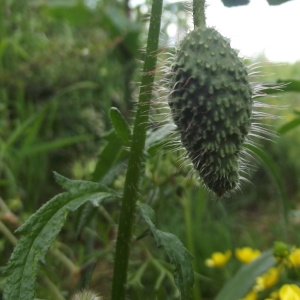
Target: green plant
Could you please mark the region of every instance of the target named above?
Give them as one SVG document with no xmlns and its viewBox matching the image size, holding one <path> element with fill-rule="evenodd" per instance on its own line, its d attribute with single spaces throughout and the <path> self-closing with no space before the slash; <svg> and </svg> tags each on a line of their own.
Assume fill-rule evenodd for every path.
<svg viewBox="0 0 300 300">
<path fill-rule="evenodd" d="M 175 127 L 171 124 L 166 124 L 157 129 L 148 127 L 154 84 L 162 8 L 162 0 L 154 0 L 152 7 L 148 39 L 133 130 L 117 107 L 110 109 L 110 118 L 114 129 L 102 138 L 106 143 L 101 150 L 91 181 L 71 180 L 55 173 L 55 179 L 66 192 L 59 194 L 43 206 L 26 221 L 17 231 L 21 237 L 11 257 L 6 271 L 7 276 L 4 292 L 4 299 L 31 299 L 35 296 L 35 280 L 42 280 L 51 294 L 42 296 L 63 299 L 69 295 L 58 288 L 57 279 L 48 275 L 53 273 L 46 268 L 40 269 L 40 261 L 44 262 L 47 251 L 54 256 L 53 263 L 59 262 L 68 269 L 73 278 L 82 274 L 81 287 L 88 287 L 95 264 L 94 258 L 107 257 L 112 251 L 112 240 L 117 232 L 117 240 L 114 264 L 114 272 L 112 290 L 112 299 L 121 300 L 126 298 L 126 284 L 135 289 L 134 295 L 141 297 L 142 278 L 147 277 L 154 282 L 150 296 L 166 299 L 180 298 L 185 299 L 201 299 L 202 292 L 198 284 L 192 293 L 194 278 L 209 281 L 209 278 L 194 273 L 192 267 L 199 270 L 199 262 L 193 260 L 189 250 L 195 255 L 200 242 L 193 239 L 197 231 L 192 221 L 192 207 L 196 207 L 200 217 L 199 225 L 205 216 L 207 195 L 202 189 L 194 193 L 185 191 L 195 184 L 194 179 L 187 179 L 180 185 L 180 180 L 174 178 L 178 169 L 178 156 L 161 150 L 157 158 L 152 154 L 163 148 L 167 150 L 169 145 L 164 145 Z M 175 235 L 160 229 L 153 209 L 145 203 L 141 203 L 146 198 L 153 202 L 157 199 L 156 192 L 161 193 L 160 201 L 166 195 L 171 195 L 180 203 L 184 212 L 186 242 L 189 252 Z M 82 233 L 86 224 L 87 242 L 77 251 L 84 254 L 76 265 L 66 257 L 57 244 L 50 248 L 68 219 L 75 210 L 79 210 L 78 218 L 70 226 L 69 234 Z M 159 247 L 163 248 L 171 264 L 166 263 L 161 259 L 154 258 L 147 249 L 143 240 L 143 236 L 152 236 Z M 204 25 L 204 1 L 194 1 L 194 23 L 196 27 Z M 263 159 L 273 175 L 283 196 L 282 183 L 273 162 L 267 159 L 261 152 L 252 147 L 253 152 Z M 137 255 L 140 265 L 130 269 L 130 251 L 134 244 L 139 242 L 142 249 Z M 105 236 L 102 222 L 96 223 L 92 216 L 98 211 L 109 225 L 110 232 Z M 16 239 L 7 227 L 0 223 L 0 229 L 12 243 L 16 244 Z M 216 224 L 216 232 L 224 234 L 227 243 L 231 242 L 224 224 Z M 103 251 L 94 251 L 93 243 L 101 241 L 105 246 Z M 121 205 L 120 216 L 115 212 L 108 214 L 105 208 L 111 205 L 115 211 Z M 252 266 L 251 272 L 256 275 L 262 271 L 257 264 Z M 160 176 L 160 171 L 164 172 L 173 171 L 172 176 Z M 149 194 L 140 188 L 152 184 Z M 217 195 L 223 194 L 224 186 L 216 188 Z M 116 31 L 121 30 L 120 24 L 110 24 Z M 125 39 L 121 48 L 130 46 L 130 42 Z M 250 109 L 247 102 L 245 111 L 248 118 Z M 152 159 L 150 165 L 146 162 L 146 155 Z M 95 237 L 99 233 L 105 237 L 101 240 Z M 103 285 L 99 282 L 97 287 L 100 293 Z M 159 170 L 159 166 L 164 163 L 168 166 Z M 203 236 L 209 237 L 212 233 L 206 234 L 203 229 Z M 178 186 L 169 188 L 176 181 Z M 56 15 L 55 9 L 48 13 Z M 115 221 L 119 217 L 117 230 Z M 234 60 L 238 65 L 236 56 L 234 52 Z M 137 221 L 140 227 L 134 228 Z M 249 131 L 246 124 L 244 130 Z M 247 75 L 242 71 L 242 77 Z M 222 214 L 227 214 L 221 208 Z M 50 269 L 52 264 L 46 264 Z M 241 144 L 236 147 L 240 150 Z M 221 234 L 215 238 L 220 239 Z M 175 146 L 170 146 L 172 151 Z M 241 140 L 245 139 L 243 134 Z M 150 181 L 148 177 L 153 176 Z M 166 287 L 162 288 L 164 282 Z M 154 171 L 150 172 L 151 167 Z M 173 222 L 177 221 L 174 217 Z"/>
<path fill-rule="evenodd" d="M 66 215 L 88 201 L 99 204 L 106 199 L 115 199 L 119 196 L 115 192 L 104 185 L 92 182 L 72 181 L 57 175 L 55 177 L 68 192 L 56 196 L 31 217 L 18 231 L 24 234 L 16 247 L 11 259 L 7 270 L 8 276 L 4 293 L 4 298 L 8 299 L 13 298 L 32 299 L 34 295 L 34 287 L 39 261 L 44 259 L 45 255 L 65 221 Z M 112 299 L 124 299 L 126 278 L 129 255 L 129 245 L 132 238 L 132 233 L 138 190 L 144 158 L 144 151 L 149 110 L 149 106 L 155 73 L 153 71 L 156 66 L 156 59 L 162 7 L 162 1 L 154 1 L 153 3 L 147 47 L 138 107 L 132 136 L 127 133 L 131 131 L 117 124 L 124 124 L 123 118 L 113 110 L 111 115 L 116 125 L 115 129 L 122 141 L 132 138 L 128 165 L 121 210 L 117 243 L 112 295 Z M 190 290 L 193 283 L 193 273 L 189 264 L 190 256 L 183 246 L 176 251 L 171 247 L 175 242 L 176 248 L 181 244 L 176 237 L 156 229 L 153 218 L 153 211 L 146 206 L 141 207 L 143 217 L 150 228 L 158 243 L 163 246 L 176 268 L 175 281 L 181 292 L 183 298 L 189 299 L 191 294 Z"/>
<path fill-rule="evenodd" d="M 299 279 L 299 266 L 300 250 L 296 247 L 291 247 L 282 242 L 275 242 L 272 249 L 261 253 L 248 247 L 235 250 L 235 257 L 245 265 L 240 267 L 236 273 L 229 278 L 216 297 L 216 300 L 226 299 L 230 300 L 237 299 L 278 299 L 283 300 L 292 298 L 292 294 L 297 300 L 300 295 L 300 288 L 296 285 Z M 225 259 L 223 253 L 213 253 L 212 258 L 206 261 L 210 262 L 207 265 L 214 268 L 224 268 L 230 258 Z M 289 291 L 287 284 L 293 291 Z"/>
</svg>

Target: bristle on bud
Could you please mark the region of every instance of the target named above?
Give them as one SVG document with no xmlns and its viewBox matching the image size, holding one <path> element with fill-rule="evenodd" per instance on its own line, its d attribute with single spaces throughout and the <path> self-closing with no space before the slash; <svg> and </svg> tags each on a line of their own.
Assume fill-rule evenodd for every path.
<svg viewBox="0 0 300 300">
<path fill-rule="evenodd" d="M 173 119 L 179 130 L 183 146 L 185 147 L 194 167 L 199 173 L 205 185 L 219 197 L 235 189 L 239 183 L 239 174 L 243 144 L 250 130 L 253 104 L 253 88 L 249 81 L 248 69 L 243 63 L 235 50 L 231 48 L 229 41 L 213 28 L 199 28 L 187 34 L 180 45 L 171 68 L 169 85 L 171 91 L 168 98 L 168 103 L 171 109 Z"/>
</svg>

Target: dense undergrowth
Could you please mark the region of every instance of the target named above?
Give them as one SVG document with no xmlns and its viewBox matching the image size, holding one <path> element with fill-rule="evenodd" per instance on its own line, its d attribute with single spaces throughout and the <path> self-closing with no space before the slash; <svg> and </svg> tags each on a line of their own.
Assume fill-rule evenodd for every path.
<svg viewBox="0 0 300 300">
<path fill-rule="evenodd" d="M 96 7 L 91 8 L 78 1 L 73 5 L 15 1 L 3 1 L 1 5 L 0 45 L 0 254 L 0 295 L 5 284 L 4 269 L 19 236 L 13 232 L 47 201 L 61 190 L 55 182 L 52 170 L 70 178 L 99 182 L 109 188 L 100 191 L 108 194 L 114 189 L 114 200 L 107 196 L 105 204 L 85 205 L 71 215 L 56 240 L 38 274 L 35 298 L 50 299 L 67 299 L 77 290 L 88 287 L 109 299 L 113 274 L 113 258 L 119 213 L 128 157 L 125 136 L 122 142 L 113 130 L 110 107 L 115 105 L 131 125 L 138 86 L 139 65 L 136 61 L 145 58 L 138 50 L 143 42 L 147 24 L 135 20 L 144 20 L 150 6 L 143 5 L 133 9 L 118 2 L 100 1 Z M 299 97 L 300 85 L 300 64 L 275 65 L 268 63 L 262 65 L 264 81 L 272 83 L 291 82 L 278 97 L 263 99 L 270 104 L 285 107 L 274 112 L 282 118 L 266 120 L 266 125 L 272 125 L 278 136 L 274 138 L 275 142 L 261 140 L 260 147 L 264 152 L 254 152 L 256 166 L 251 172 L 251 182 L 243 184 L 242 189 L 230 197 L 218 200 L 200 186 L 196 177 L 189 176 L 188 171 L 178 163 L 179 151 L 169 151 L 158 142 L 166 135 L 167 130 L 156 133 L 157 124 L 151 122 L 147 140 L 148 158 L 144 166 L 145 175 L 140 182 L 139 202 L 152 206 L 158 219 L 156 227 L 177 236 L 194 258 L 192 264 L 195 275 L 193 299 L 213 299 L 240 267 L 239 263 L 233 260 L 223 272 L 206 266 L 204 261 L 214 252 L 247 246 L 264 251 L 270 249 L 275 241 L 283 241 L 290 245 L 300 246 L 299 228 L 300 224 L 300 162 L 298 157 L 300 113 Z M 173 269 L 164 252 L 156 248 L 156 242 L 146 236 L 150 227 L 154 236 L 159 233 L 138 212 L 135 223 L 136 228 L 132 242 L 127 282 L 129 299 L 179 299 L 179 293 L 174 283 Z M 186 15 L 178 3 L 163 7 L 168 14 L 162 20 L 162 33 L 166 32 L 168 24 L 175 22 L 184 28 Z M 59 179 L 64 187 L 72 184 Z"/>
</svg>

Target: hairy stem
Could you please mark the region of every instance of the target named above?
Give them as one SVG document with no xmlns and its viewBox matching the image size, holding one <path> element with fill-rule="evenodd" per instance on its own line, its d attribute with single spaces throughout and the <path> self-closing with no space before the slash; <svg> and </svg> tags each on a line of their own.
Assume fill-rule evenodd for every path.
<svg viewBox="0 0 300 300">
<path fill-rule="evenodd" d="M 116 248 L 115 259 L 114 272 L 112 290 L 112 300 L 121 300 L 125 299 L 125 288 L 131 240 L 135 214 L 139 183 L 142 174 L 142 170 L 144 162 L 144 151 L 147 126 L 149 118 L 149 111 L 156 66 L 162 7 L 162 0 L 153 0 L 148 39 L 147 43 L 146 54 L 140 90 L 138 107 L 134 125 L 131 149 L 129 157 L 128 165 L 121 208 Z"/>
<path fill-rule="evenodd" d="M 203 27 L 207 26 L 206 25 L 205 10 L 205 0 L 193 0 L 193 16 L 194 28 Z"/>
</svg>

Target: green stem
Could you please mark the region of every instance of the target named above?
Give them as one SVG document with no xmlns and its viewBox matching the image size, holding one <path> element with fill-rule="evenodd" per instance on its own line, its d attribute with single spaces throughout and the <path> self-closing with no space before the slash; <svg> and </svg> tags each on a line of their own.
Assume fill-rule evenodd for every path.
<svg viewBox="0 0 300 300">
<path fill-rule="evenodd" d="M 54 283 L 44 274 L 40 272 L 41 274 L 40 273 L 41 278 L 46 286 L 47 286 L 47 290 L 49 294 L 49 297 L 51 294 L 52 298 L 51 296 L 52 299 L 61 300 L 65 300 L 64 296 L 62 295 L 60 291 Z"/>
<path fill-rule="evenodd" d="M 132 234 L 136 207 L 136 203 L 138 196 L 138 190 L 145 157 L 144 153 L 146 134 L 149 118 L 149 111 L 156 66 L 158 45 L 162 10 L 162 0 L 153 0 L 148 39 L 146 51 L 146 55 L 141 83 L 138 107 L 134 125 L 131 149 L 129 157 L 128 165 L 121 208 L 117 240 L 115 257 L 114 274 L 112 288 L 112 300 L 121 300 L 125 299 L 125 289 L 126 279 Z"/>
<path fill-rule="evenodd" d="M 193 232 L 193 219 L 191 205 L 192 198 L 190 194 L 188 194 L 182 199 L 182 203 L 184 211 L 185 226 L 186 240 L 188 250 L 194 255 L 196 254 L 194 241 Z M 200 288 L 198 282 L 195 283 L 193 290 L 193 299 L 196 300 L 202 300 Z M 195 270 L 197 264 L 195 258 L 192 262 L 193 266 L 194 271 Z M 197 199 L 198 201 L 203 199 Z"/>
<path fill-rule="evenodd" d="M 15 246 L 16 245 L 18 240 L 17 239 L 10 231 L 5 225 L 5 224 L 0 221 L 0 231 L 12 244 L 13 245 Z"/>
<path fill-rule="evenodd" d="M 79 267 L 78 267 L 63 253 L 57 249 L 53 248 L 48 251 L 52 254 L 51 255 L 58 259 L 69 271 L 72 276 L 78 272 L 79 272 Z"/>
<path fill-rule="evenodd" d="M 194 28 L 204 27 L 206 26 L 205 9 L 205 0 L 193 0 L 193 16 Z"/>
</svg>

